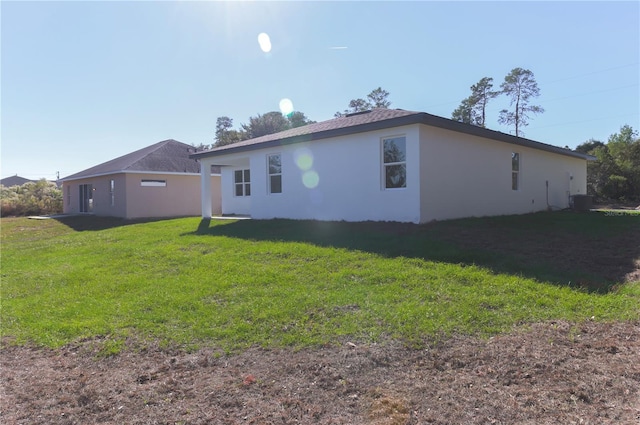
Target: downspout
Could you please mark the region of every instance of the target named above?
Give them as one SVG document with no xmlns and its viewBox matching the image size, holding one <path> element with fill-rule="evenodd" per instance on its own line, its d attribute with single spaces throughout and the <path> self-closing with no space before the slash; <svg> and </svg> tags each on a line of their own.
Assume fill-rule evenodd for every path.
<svg viewBox="0 0 640 425">
<path fill-rule="evenodd" d="M 550 211 L 552 210 L 551 206 L 549 204 L 549 182 L 550 181 L 546 180 L 546 200 L 547 210 Z"/>
</svg>

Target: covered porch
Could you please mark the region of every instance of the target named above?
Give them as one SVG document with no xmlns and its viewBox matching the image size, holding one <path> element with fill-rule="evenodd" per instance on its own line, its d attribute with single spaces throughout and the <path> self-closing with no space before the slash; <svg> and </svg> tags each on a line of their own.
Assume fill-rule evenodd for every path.
<svg viewBox="0 0 640 425">
<path fill-rule="evenodd" d="M 250 218 L 251 214 L 251 194 L 252 186 L 250 166 L 250 161 L 248 156 L 239 157 L 225 158 L 223 162 L 218 158 L 214 157 L 208 158 L 199 158 L 201 165 L 201 215 L 203 219 L 218 218 L 226 218 L 243 219 Z M 210 179 L 206 178 L 206 170 L 210 170 L 212 167 L 219 169 L 220 174 L 221 214 L 214 217 L 211 207 L 211 184 Z"/>
</svg>

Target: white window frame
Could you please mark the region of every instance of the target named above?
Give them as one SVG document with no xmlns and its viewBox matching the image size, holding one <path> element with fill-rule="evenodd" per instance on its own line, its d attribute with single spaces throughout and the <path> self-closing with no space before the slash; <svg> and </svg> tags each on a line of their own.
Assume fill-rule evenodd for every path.
<svg viewBox="0 0 640 425">
<path fill-rule="evenodd" d="M 233 192 L 235 197 L 246 197 L 250 196 L 251 192 L 251 188 L 250 169 L 238 169 L 233 171 L 233 185 L 234 183 Z M 241 178 L 239 182 L 237 179 L 237 174 L 239 172 Z M 242 189 L 241 190 L 241 194 L 238 194 L 238 188 Z"/>
<path fill-rule="evenodd" d="M 167 184 L 166 180 L 162 179 L 141 179 L 141 186 L 144 187 L 165 187 L 168 185 Z"/>
<path fill-rule="evenodd" d="M 511 165 L 512 163 L 511 172 L 511 187 L 512 191 L 519 191 L 521 186 L 521 161 L 522 157 L 519 152 L 512 152 L 511 157 Z M 514 167 L 514 164 L 517 164 L 517 167 Z"/>
<path fill-rule="evenodd" d="M 110 179 L 109 184 L 110 204 L 113 207 L 115 204 L 115 181 L 114 179 Z"/>
<path fill-rule="evenodd" d="M 407 140 L 406 135 L 402 134 L 400 135 L 388 136 L 381 138 L 380 146 L 381 160 L 381 184 L 383 190 L 405 190 L 407 187 L 407 175 L 406 177 L 407 169 L 406 153 L 407 147 Z M 390 163 L 385 162 L 385 153 L 384 149 L 385 141 L 393 140 L 394 139 L 404 139 L 404 144 L 405 156 L 404 161 L 388 162 Z M 404 186 L 396 187 L 387 187 L 387 168 L 392 166 L 403 166 L 405 175 L 404 180 Z"/>
<path fill-rule="evenodd" d="M 283 187 L 282 174 L 282 153 L 273 153 L 267 155 L 267 193 L 270 195 L 274 195 L 281 194 L 283 190 L 282 185 Z M 280 161 L 280 173 L 271 173 L 270 166 L 270 161 L 271 157 L 279 157 Z M 280 177 L 280 192 L 274 192 L 272 186 L 272 182 L 271 184 L 272 177 L 277 177 Z"/>
</svg>

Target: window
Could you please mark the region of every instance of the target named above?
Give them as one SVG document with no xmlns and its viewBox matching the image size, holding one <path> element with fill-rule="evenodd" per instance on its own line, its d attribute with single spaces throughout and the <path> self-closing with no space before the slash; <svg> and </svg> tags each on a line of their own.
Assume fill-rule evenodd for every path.
<svg viewBox="0 0 640 425">
<path fill-rule="evenodd" d="M 110 181 L 109 191 L 110 197 L 110 205 L 113 206 L 115 205 L 115 182 L 112 178 Z"/>
<path fill-rule="evenodd" d="M 384 185 L 385 189 L 406 188 L 406 138 L 404 137 L 398 137 L 383 139 L 382 143 L 383 155 L 383 165 Z"/>
<path fill-rule="evenodd" d="M 67 186 L 67 205 L 71 205 L 71 187 L 69 186 Z"/>
<path fill-rule="evenodd" d="M 269 193 L 273 194 L 278 193 L 282 193 L 282 177 L 281 154 L 274 154 L 272 155 L 268 155 L 268 189 Z"/>
<path fill-rule="evenodd" d="M 148 187 L 166 187 L 166 180 L 141 179 L 141 186 Z"/>
<path fill-rule="evenodd" d="M 250 172 L 249 168 L 244 170 L 235 170 L 234 174 L 235 196 L 241 197 L 242 196 L 250 196 L 251 192 L 250 187 Z"/>
<path fill-rule="evenodd" d="M 512 152 L 512 190 L 519 190 L 519 186 L 520 158 L 519 153 Z"/>
</svg>

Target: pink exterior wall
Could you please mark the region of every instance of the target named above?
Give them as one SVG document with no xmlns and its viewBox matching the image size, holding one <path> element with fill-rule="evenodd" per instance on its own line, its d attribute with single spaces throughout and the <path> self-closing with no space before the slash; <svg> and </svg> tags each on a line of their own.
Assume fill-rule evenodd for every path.
<svg viewBox="0 0 640 425">
<path fill-rule="evenodd" d="M 421 197 L 421 222 L 446 219 L 530 213 L 550 209 L 560 209 L 569 207 L 569 196 L 579 194 L 586 194 L 586 160 L 475 136 L 462 136 L 457 132 L 421 125 L 420 130 Z M 512 191 L 512 168 L 511 156 L 514 151 L 520 155 L 520 169 L 519 188 Z"/>
<path fill-rule="evenodd" d="M 96 215 L 122 217 L 126 217 L 126 199 L 124 191 L 122 190 L 125 184 L 125 174 L 115 174 L 105 176 L 95 177 L 63 182 L 63 212 L 69 214 L 80 213 L 80 196 L 79 189 L 80 185 L 91 184 L 93 189 L 92 194 L 93 198 L 92 213 Z M 113 205 L 111 204 L 110 185 L 110 180 L 114 180 L 114 201 Z"/>
<path fill-rule="evenodd" d="M 201 214 L 200 193 L 200 174 L 181 174 L 118 173 L 109 175 L 63 182 L 64 206 L 64 213 L 80 213 L 80 193 L 79 186 L 83 184 L 93 184 L 93 214 L 101 216 L 112 216 L 126 218 L 159 217 L 190 216 L 197 216 Z M 212 176 L 212 214 L 221 214 L 220 176 Z M 166 187 L 141 186 L 142 179 L 147 180 L 166 180 Z M 110 180 L 114 180 L 114 201 L 111 205 Z"/>
</svg>

